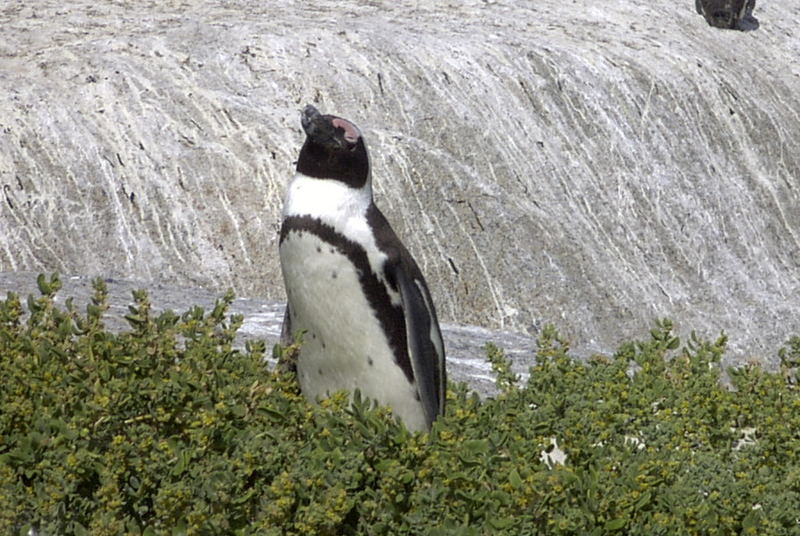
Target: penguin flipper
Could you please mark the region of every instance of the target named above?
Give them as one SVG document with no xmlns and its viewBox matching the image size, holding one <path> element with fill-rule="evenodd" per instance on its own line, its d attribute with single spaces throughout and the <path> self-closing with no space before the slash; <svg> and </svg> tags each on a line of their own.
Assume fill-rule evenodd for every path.
<svg viewBox="0 0 800 536">
<path fill-rule="evenodd" d="M 428 427 L 432 424 L 433 420 L 444 411 L 446 383 L 445 359 L 443 342 L 431 296 L 424 279 L 414 263 L 414 270 L 410 270 L 401 262 L 390 263 L 389 276 L 396 282 L 401 298 L 405 322 L 409 357 L 418 391 L 424 410 Z"/>
<path fill-rule="evenodd" d="M 287 302 L 279 343 L 283 348 L 278 358 L 277 368 L 285 372 L 297 374 L 297 360 L 299 353 L 296 347 L 293 350 L 289 348 L 295 342 L 291 327 L 291 318 L 289 305 Z"/>
<path fill-rule="evenodd" d="M 284 318 L 282 324 L 280 339 L 280 344 L 285 347 L 293 343 L 294 342 L 293 335 L 291 329 L 290 311 L 288 302 L 287 302 L 285 310 Z"/>
</svg>

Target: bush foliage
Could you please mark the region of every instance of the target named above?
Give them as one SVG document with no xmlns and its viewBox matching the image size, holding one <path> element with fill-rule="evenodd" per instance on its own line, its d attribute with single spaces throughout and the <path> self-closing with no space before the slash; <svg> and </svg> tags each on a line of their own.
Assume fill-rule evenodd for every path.
<svg viewBox="0 0 800 536">
<path fill-rule="evenodd" d="M 0 304 L 0 534 L 113 534 L 465 535 L 574 534 L 794 534 L 800 533 L 800 401 L 792 372 L 800 359 L 800 339 L 794 338 L 781 353 L 783 371 L 771 374 L 754 365 L 731 372 L 732 390 L 721 386 L 719 362 L 725 347 L 725 336 L 713 341 L 691 340 L 683 347 L 666 320 L 658 323 L 646 341 L 624 343 L 614 355 L 581 362 L 570 358 L 567 343 L 550 327 L 541 334 L 536 362 L 525 384 L 512 372 L 500 349 L 487 349 L 498 376 L 499 396 L 482 401 L 464 385 L 450 385 L 447 412 L 428 434 L 411 434 L 393 420 L 389 411 L 340 393 L 316 407 L 303 400 L 292 374 L 265 366 L 263 343 L 238 350 L 231 345 L 242 318 L 225 314 L 233 296 L 227 295 L 212 309 L 152 315 L 147 295 L 136 291 L 127 319 L 131 330 L 116 334 L 105 330 L 106 289 L 99 279 L 85 314 L 53 303 L 59 278 L 39 278 L 41 297 L 27 299 L 27 311 L 13 293 Z M 567 455 L 562 465 L 552 453 L 558 447 Z M 296 346 L 276 351 L 291 354 Z"/>
</svg>

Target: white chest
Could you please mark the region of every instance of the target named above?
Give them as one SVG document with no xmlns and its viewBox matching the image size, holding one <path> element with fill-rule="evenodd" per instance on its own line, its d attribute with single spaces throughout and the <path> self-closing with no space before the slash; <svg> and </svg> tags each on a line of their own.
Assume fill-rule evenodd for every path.
<svg viewBox="0 0 800 536">
<path fill-rule="evenodd" d="M 298 361 L 298 378 L 303 393 L 312 401 L 342 389 L 352 391 L 358 388 L 364 396 L 391 407 L 410 429 L 421 429 L 425 428 L 425 417 L 415 389 L 396 362 L 386 336 L 361 286 L 359 270 L 343 252 L 311 232 L 289 232 L 280 247 L 281 264 L 290 307 L 292 331 L 305 330 L 304 340 Z M 375 251 L 371 256 L 379 256 L 381 252 Z"/>
</svg>

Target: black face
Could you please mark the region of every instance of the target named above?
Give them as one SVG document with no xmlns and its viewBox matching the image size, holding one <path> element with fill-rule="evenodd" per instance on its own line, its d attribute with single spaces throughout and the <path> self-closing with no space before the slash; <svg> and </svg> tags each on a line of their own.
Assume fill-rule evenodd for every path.
<svg viewBox="0 0 800 536">
<path fill-rule="evenodd" d="M 297 164 L 297 171 L 311 177 L 341 181 L 354 188 L 360 188 L 366 184 L 369 174 L 369 164 L 367 152 L 363 139 L 357 127 L 347 120 L 330 115 L 322 115 L 313 105 L 307 105 L 302 113 L 301 122 L 307 137 L 299 156 Z"/>
<path fill-rule="evenodd" d="M 701 0 L 702 11 L 709 25 L 720 28 L 724 28 L 735 29 L 739 20 L 744 14 L 745 6 L 745 0 Z"/>
</svg>

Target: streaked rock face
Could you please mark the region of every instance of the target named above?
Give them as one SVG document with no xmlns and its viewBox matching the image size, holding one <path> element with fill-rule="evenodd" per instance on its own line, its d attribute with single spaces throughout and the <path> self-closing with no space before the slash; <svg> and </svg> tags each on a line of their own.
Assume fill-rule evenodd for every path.
<svg viewBox="0 0 800 536">
<path fill-rule="evenodd" d="M 800 332 L 800 77 L 799 10 L 760 3 L 758 32 L 712 32 L 692 8 L 641 0 L 575 4 L 549 0 L 534 3 L 466 1 L 448 5 L 426 1 L 375 4 L 355 1 L 277 2 L 165 2 L 118 4 L 13 0 L 0 6 L 0 270 L 52 270 L 236 290 L 238 294 L 283 299 L 276 244 L 282 197 L 300 144 L 299 111 L 307 101 L 359 124 L 371 148 L 377 201 L 421 265 L 443 321 L 533 332 L 544 322 L 556 322 L 582 352 L 611 349 L 621 339 L 641 334 L 656 317 L 668 316 L 712 336 L 725 328 L 738 355 L 773 354 L 788 334 Z"/>
</svg>

